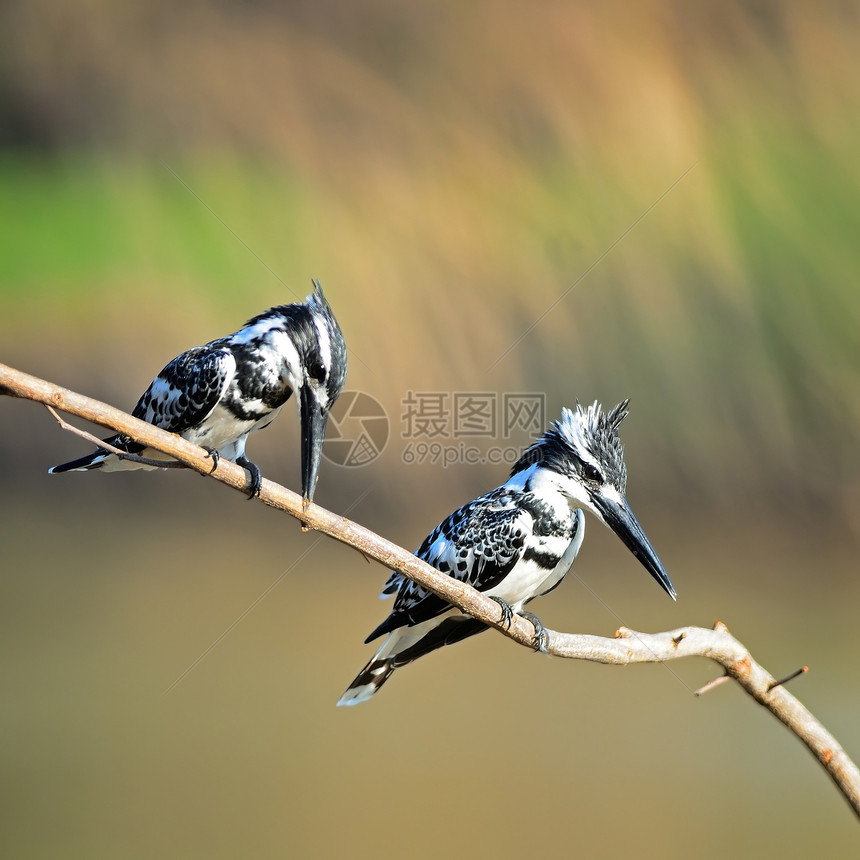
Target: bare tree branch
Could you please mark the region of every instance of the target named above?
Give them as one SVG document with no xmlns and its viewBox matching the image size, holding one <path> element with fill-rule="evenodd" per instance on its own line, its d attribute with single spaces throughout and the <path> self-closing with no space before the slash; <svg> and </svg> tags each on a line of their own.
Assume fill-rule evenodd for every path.
<svg viewBox="0 0 860 860">
<path fill-rule="evenodd" d="M 153 458 L 149 458 L 130 453 L 114 446 L 94 435 L 70 424 L 63 419 L 52 406 L 45 404 L 47 409 L 57 421 L 61 428 L 90 442 L 96 446 L 114 454 L 123 459 L 149 466 L 160 468 L 188 468 L 185 464 L 175 460 L 161 460 Z"/>
<path fill-rule="evenodd" d="M 683 657 L 705 657 L 719 664 L 730 678 L 792 731 L 818 759 L 856 814 L 860 817 L 860 771 L 835 739 L 783 685 L 795 675 L 777 680 L 755 661 L 746 647 L 733 637 L 720 621 L 713 630 L 693 626 L 656 634 L 638 633 L 622 627 L 613 639 L 591 635 L 548 632 L 548 652 L 556 656 L 610 664 L 662 662 Z M 530 621 L 515 615 L 509 625 L 504 622 L 500 606 L 471 587 L 445 575 L 407 551 L 358 524 L 314 504 L 303 510 L 301 496 L 265 478 L 259 500 L 298 519 L 305 528 L 322 532 L 410 578 L 465 612 L 531 649 L 535 630 Z M 213 472 L 210 454 L 176 435 L 157 428 L 108 405 L 0 364 L 0 393 L 33 400 L 109 428 L 174 458 L 188 467 L 244 492 L 247 482 L 244 469 L 222 458 Z M 697 691 L 702 694 L 721 680 L 716 679 Z"/>
</svg>

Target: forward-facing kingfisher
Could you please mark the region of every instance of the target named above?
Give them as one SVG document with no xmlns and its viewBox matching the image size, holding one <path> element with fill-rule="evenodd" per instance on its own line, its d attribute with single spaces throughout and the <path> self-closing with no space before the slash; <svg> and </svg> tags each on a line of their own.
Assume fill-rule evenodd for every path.
<svg viewBox="0 0 860 860">
<path fill-rule="evenodd" d="M 414 554 L 442 572 L 467 583 L 498 602 L 509 619 L 514 612 L 528 617 L 535 626 L 535 647 L 545 649 L 546 634 L 537 617 L 521 610 L 526 603 L 556 588 L 572 566 L 584 536 L 585 518 L 580 504 L 613 530 L 666 592 L 675 600 L 675 589 L 626 501 L 626 468 L 618 429 L 627 412 L 628 400 L 605 413 L 597 402 L 586 408 L 563 409 L 561 418 L 520 456 L 505 484 L 460 508 L 435 528 Z M 369 699 L 397 669 L 438 648 L 455 643 L 489 628 L 481 622 L 464 614 L 418 584 L 394 572 L 387 581 L 381 596 L 397 595 L 390 615 L 366 638 L 366 643 L 387 634 L 386 639 L 339 700 L 338 705 L 354 705 Z"/>
</svg>

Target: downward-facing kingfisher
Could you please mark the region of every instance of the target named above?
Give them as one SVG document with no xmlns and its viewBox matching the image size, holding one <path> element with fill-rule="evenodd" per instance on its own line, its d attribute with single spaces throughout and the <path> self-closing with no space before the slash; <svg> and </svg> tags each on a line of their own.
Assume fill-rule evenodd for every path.
<svg viewBox="0 0 860 860">
<path fill-rule="evenodd" d="M 313 291 L 304 302 L 274 307 L 256 316 L 235 333 L 182 353 L 163 368 L 136 404 L 132 415 L 210 450 L 216 467 L 220 456 L 233 460 L 250 471 L 250 496 L 259 495 L 262 483 L 260 469 L 244 456 L 248 435 L 269 426 L 291 395 L 296 395 L 301 424 L 301 462 L 303 499 L 306 506 L 312 500 L 317 480 L 328 414 L 344 385 L 347 369 L 347 351 L 342 332 L 317 280 Z M 122 458 L 100 447 L 90 455 L 49 469 L 50 473 L 98 469 L 109 471 L 157 467 Z M 166 455 L 145 447 L 120 434 L 103 440 L 115 448 L 150 459 L 168 459 Z"/>
</svg>

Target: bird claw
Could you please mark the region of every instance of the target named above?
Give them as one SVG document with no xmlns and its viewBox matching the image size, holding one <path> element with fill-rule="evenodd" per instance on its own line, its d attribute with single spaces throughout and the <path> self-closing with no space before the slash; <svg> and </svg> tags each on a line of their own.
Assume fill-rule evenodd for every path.
<svg viewBox="0 0 860 860">
<path fill-rule="evenodd" d="M 513 618 L 513 612 L 510 606 L 502 599 L 498 597 L 488 595 L 489 599 L 496 603 L 501 607 L 502 615 L 500 622 L 506 629 L 509 629 Z"/>
<path fill-rule="evenodd" d="M 258 497 L 262 489 L 262 475 L 258 466 L 243 456 L 236 459 L 236 463 L 246 469 L 250 474 L 250 485 L 248 489 L 248 496 L 249 500 Z"/>
<path fill-rule="evenodd" d="M 537 616 L 530 612 L 526 611 L 520 611 L 520 616 L 531 622 L 535 630 L 532 643 L 535 650 L 543 653 L 547 653 L 548 644 L 549 638 L 545 628 Z"/>
<path fill-rule="evenodd" d="M 207 452 L 209 457 L 213 460 L 213 464 L 209 474 L 214 473 L 218 467 L 221 457 L 220 453 L 216 450 L 205 446 L 203 446 Z"/>
</svg>

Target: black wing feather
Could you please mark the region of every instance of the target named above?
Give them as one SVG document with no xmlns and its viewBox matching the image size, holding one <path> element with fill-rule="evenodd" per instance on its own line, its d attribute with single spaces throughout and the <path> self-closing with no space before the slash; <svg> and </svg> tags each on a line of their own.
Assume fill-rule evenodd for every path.
<svg viewBox="0 0 860 860">
<path fill-rule="evenodd" d="M 506 577 L 523 555 L 526 541 L 531 532 L 531 516 L 517 505 L 510 491 L 504 488 L 499 489 L 465 506 L 452 514 L 427 537 L 415 555 L 445 573 L 482 591 L 490 590 Z M 401 576 L 398 582 L 393 575 L 386 584 L 387 589 L 399 588 L 391 614 L 366 638 L 366 643 L 401 626 L 412 626 L 439 615 L 451 607 L 449 603 L 416 583 Z"/>
<path fill-rule="evenodd" d="M 165 366 L 139 400 L 132 412 L 133 416 L 170 432 L 179 433 L 202 422 L 213 410 L 221 398 L 227 376 L 235 370 L 235 361 L 229 349 L 215 346 L 216 342 L 188 350 Z M 128 453 L 139 454 L 147 447 L 122 434 L 104 439 L 107 443 Z M 105 453 L 105 449 L 98 449 L 91 456 L 54 468 L 54 471 L 64 471 L 80 467 Z"/>
<path fill-rule="evenodd" d="M 212 411 L 221 399 L 227 378 L 235 369 L 235 359 L 228 348 L 215 346 L 215 343 L 194 348 L 184 353 L 166 365 L 140 399 L 132 413 L 134 417 L 144 420 L 170 432 L 180 433 L 201 423 Z"/>
<path fill-rule="evenodd" d="M 220 400 L 228 374 L 235 371 L 235 359 L 227 348 L 220 345 L 224 341 L 214 341 L 209 344 L 191 349 L 173 360 L 160 372 L 140 399 L 132 412 L 133 416 L 171 432 L 179 433 L 203 421 L 212 411 Z M 92 453 L 76 460 L 53 467 L 50 471 L 58 473 L 86 467 L 99 460 L 107 453 L 106 449 L 99 448 Z M 122 434 L 118 434 L 103 439 L 106 443 L 127 453 L 138 454 L 145 450 L 145 446 Z"/>
</svg>

